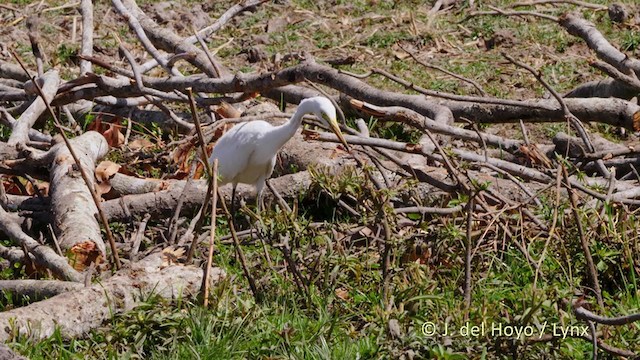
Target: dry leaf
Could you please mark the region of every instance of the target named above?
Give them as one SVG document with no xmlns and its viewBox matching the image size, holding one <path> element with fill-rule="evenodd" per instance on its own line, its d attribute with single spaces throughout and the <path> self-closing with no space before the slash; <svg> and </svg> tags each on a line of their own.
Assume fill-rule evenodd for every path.
<svg viewBox="0 0 640 360">
<path fill-rule="evenodd" d="M 317 132 L 311 130 L 303 129 L 302 132 L 303 137 L 305 141 L 310 140 L 317 140 L 320 136 L 321 135 Z"/>
<path fill-rule="evenodd" d="M 128 146 L 130 150 L 137 151 L 152 148 L 155 146 L 152 142 L 145 138 L 138 138 L 134 140 L 130 142 L 129 142 Z"/>
<path fill-rule="evenodd" d="M 104 129 L 103 129 L 101 117 L 100 115 L 96 117 L 95 120 L 88 124 L 87 129 L 87 131 L 96 131 L 102 133 Z"/>
<path fill-rule="evenodd" d="M 350 299 L 349 294 L 347 290 L 343 288 L 338 288 L 336 289 L 335 290 L 335 295 L 340 299 L 345 301 Z"/>
<path fill-rule="evenodd" d="M 37 187 L 40 192 L 43 196 L 47 196 L 48 194 L 49 187 L 49 183 L 45 182 L 37 182 Z M 27 191 L 27 195 L 36 195 L 37 193 L 34 188 L 34 187 L 31 182 L 27 182 L 25 186 L 25 187 Z"/>
<path fill-rule="evenodd" d="M 105 194 L 109 193 L 112 187 L 111 188 L 110 182 L 106 181 L 107 182 L 96 183 L 95 186 L 97 192 L 99 197 L 101 197 Z"/>
<path fill-rule="evenodd" d="M 184 256 L 185 250 L 179 247 L 175 248 L 170 246 L 162 250 L 162 263 L 161 268 L 163 268 L 174 264 L 178 264 L 180 259 Z"/>
<path fill-rule="evenodd" d="M 122 127 L 120 118 L 116 118 L 116 120 L 112 123 L 102 123 L 101 116 L 97 116 L 96 119 L 87 126 L 87 130 L 100 132 L 105 138 L 110 147 L 118 147 L 124 143 L 124 135 L 119 131 Z"/>
<path fill-rule="evenodd" d="M 103 161 L 96 167 L 95 174 L 96 178 L 99 182 L 103 182 L 107 181 L 115 175 L 119 171 L 121 167 L 120 165 L 110 161 Z"/>
<path fill-rule="evenodd" d="M 173 162 L 178 166 L 178 171 L 175 173 L 184 173 L 189 174 L 190 164 L 189 159 L 191 151 L 193 150 L 194 146 L 191 142 L 186 142 L 188 143 L 182 144 L 177 147 L 172 151 L 170 156 Z"/>
<path fill-rule="evenodd" d="M 4 180 L 2 182 L 2 186 L 4 186 L 5 191 L 7 194 L 16 195 L 25 195 L 27 194 L 23 194 L 22 189 L 16 184 L 12 181 Z"/>
<path fill-rule="evenodd" d="M 112 123 L 107 130 L 102 133 L 110 147 L 118 147 L 124 144 L 124 135 L 119 130 L 123 127 L 118 123 Z"/>
<path fill-rule="evenodd" d="M 226 123 L 221 126 L 218 126 L 215 130 L 213 139 L 215 140 L 219 139 L 223 135 L 236 124 L 232 123 Z"/>
</svg>

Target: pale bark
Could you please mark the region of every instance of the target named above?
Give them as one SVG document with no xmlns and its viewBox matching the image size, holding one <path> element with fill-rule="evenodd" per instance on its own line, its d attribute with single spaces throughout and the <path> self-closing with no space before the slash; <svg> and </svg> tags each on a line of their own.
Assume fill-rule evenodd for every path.
<svg viewBox="0 0 640 360">
<path fill-rule="evenodd" d="M 74 160 L 65 144 L 61 143 L 56 145 L 51 151 L 55 156 L 50 173 L 50 191 L 51 211 L 54 217 L 54 229 L 59 240 L 60 246 L 65 252 L 71 250 L 75 245 L 91 243 L 93 251 L 104 258 L 106 253 L 105 245 L 100 232 L 100 227 L 96 219 L 97 209 L 89 189 L 82 178 Z M 90 131 L 70 141 L 89 179 L 94 179 L 94 171 L 97 160 L 106 155 L 109 147 L 104 137 L 99 133 Z"/>
<path fill-rule="evenodd" d="M 34 304 L 0 313 L 0 342 L 7 342 L 17 333 L 28 336 L 35 340 L 51 337 L 57 326 L 65 339 L 83 336 L 116 314 L 130 310 L 141 303 L 145 297 L 153 294 L 167 300 L 190 299 L 198 292 L 202 278 L 202 272 L 200 268 L 177 265 L 163 266 L 163 260 L 160 253 L 155 253 L 133 265 L 131 269 L 121 270 L 114 276 L 93 286 L 61 294 Z M 214 268 L 212 274 L 211 282 L 217 282 L 225 275 L 221 269 Z"/>
<path fill-rule="evenodd" d="M 37 301 L 55 296 L 62 293 L 70 291 L 78 290 L 84 287 L 82 283 L 54 280 L 39 280 L 24 279 L 20 280 L 0 280 L 0 292 L 12 295 L 14 299 L 19 299 L 23 296 L 28 297 L 30 301 Z"/>
<path fill-rule="evenodd" d="M 30 253 L 34 255 L 35 263 L 43 268 L 49 269 L 58 277 L 66 280 L 75 281 L 82 281 L 81 275 L 70 266 L 65 258 L 60 256 L 53 251 L 50 247 L 42 245 L 28 235 L 23 232 L 20 225 L 14 221 L 10 213 L 8 213 L 0 206 L 0 230 L 6 234 L 18 244 L 23 245 Z M 6 251 L 7 255 L 16 255 Z"/>
<path fill-rule="evenodd" d="M 29 130 L 34 124 L 40 115 L 46 111 L 46 104 L 42 97 L 38 96 L 32 103 L 20 116 L 20 121 L 16 122 L 8 142 L 10 145 L 14 145 L 18 143 L 25 143 L 28 139 Z M 59 75 L 57 70 L 51 70 L 40 78 L 38 78 L 34 81 L 39 81 L 47 102 L 51 102 L 57 92 L 60 81 Z"/>
</svg>

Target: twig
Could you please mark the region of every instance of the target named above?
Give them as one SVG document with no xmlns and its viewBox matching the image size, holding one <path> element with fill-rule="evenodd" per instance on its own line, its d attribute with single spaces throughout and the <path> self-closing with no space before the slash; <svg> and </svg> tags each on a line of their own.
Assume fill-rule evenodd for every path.
<svg viewBox="0 0 640 360">
<path fill-rule="evenodd" d="M 174 68 L 169 67 L 166 60 L 148 38 L 138 20 L 124 5 L 120 0 L 112 0 L 113 5 L 128 22 L 130 27 L 135 33 L 145 49 L 168 73 L 175 76 L 180 74 Z"/>
<path fill-rule="evenodd" d="M 409 50 L 398 43 L 398 45 L 401 49 L 409 54 L 414 61 L 423 66 L 429 68 L 442 72 L 455 78 L 468 83 L 478 90 L 482 97 L 487 97 L 487 93 L 483 90 L 480 84 L 473 80 L 467 78 L 458 74 L 454 73 L 439 66 L 435 65 L 429 64 L 419 59 L 415 53 Z"/>
<path fill-rule="evenodd" d="M 193 161 L 191 167 L 190 171 L 187 178 L 187 181 L 183 189 L 174 212 L 174 214 L 170 220 L 168 228 L 169 232 L 168 240 L 169 244 L 174 244 L 177 235 L 178 229 L 178 220 L 180 216 L 180 213 L 184 203 L 185 195 L 190 189 L 192 185 L 198 163 L 197 161 Z"/>
<path fill-rule="evenodd" d="M 577 196 L 570 183 L 566 167 L 562 166 L 562 170 L 567 190 L 569 193 L 569 199 L 571 204 L 573 216 L 577 226 L 581 244 L 584 253 L 589 275 L 599 305 L 601 309 L 604 309 L 604 304 L 598 278 L 598 274 L 590 251 L 589 242 L 586 237 L 584 231 L 578 211 Z"/>
<path fill-rule="evenodd" d="M 592 9 L 597 10 L 606 10 L 608 6 L 586 2 L 574 0 L 535 0 L 533 1 L 526 1 L 514 3 L 508 6 L 511 8 L 531 6 L 549 4 L 553 5 L 558 4 L 570 4 L 578 6 Z"/>
<path fill-rule="evenodd" d="M 32 80 L 34 85 L 35 85 L 39 95 L 43 100 L 46 106 L 46 107 L 54 121 L 54 124 L 62 137 L 87 187 L 90 193 L 98 211 L 100 219 L 105 229 L 110 246 L 114 263 L 117 271 L 121 268 L 121 263 L 118 255 L 117 248 L 115 244 L 115 240 L 110 228 L 108 221 L 101 206 L 99 197 L 95 189 L 84 168 L 80 162 L 76 154 L 59 121 L 55 112 L 47 100 L 42 89 L 34 77 Z M 12 51 L 14 57 L 28 74 L 26 68 L 16 53 Z"/>
<path fill-rule="evenodd" d="M 33 54 L 36 59 L 37 71 L 39 78 L 44 74 L 44 66 L 42 56 L 39 45 L 38 40 L 38 30 L 39 20 L 38 15 L 32 15 L 27 18 L 26 24 L 28 29 L 28 36 L 30 41 Z"/>
<path fill-rule="evenodd" d="M 578 301 L 574 306 L 574 311 L 576 318 L 587 321 L 592 321 L 599 324 L 606 325 L 617 326 L 621 325 L 625 325 L 633 322 L 640 321 L 640 313 L 628 314 L 630 315 L 615 317 L 606 317 L 598 315 L 590 311 L 583 307 L 581 302 Z"/>
<path fill-rule="evenodd" d="M 224 13 L 212 24 L 200 30 L 198 33 L 202 38 L 207 38 L 226 24 L 233 17 L 247 8 L 256 6 L 268 0 L 247 0 L 243 3 L 239 3 L 231 7 Z M 141 68 L 145 73 L 154 67 L 158 65 L 158 61 L 154 60 L 151 60 L 146 63 L 142 64 Z M 193 44 L 197 41 L 196 35 L 185 38 L 180 45 Z"/>
<path fill-rule="evenodd" d="M 268 178 L 265 182 L 270 191 L 273 193 L 279 204 L 279 205 L 289 213 L 292 213 L 292 210 L 286 202 L 275 188 L 270 182 Z"/>
<path fill-rule="evenodd" d="M 593 360 L 597 360 L 598 358 L 598 342 L 596 328 L 595 323 L 592 321 L 587 321 L 588 324 L 591 332 L 592 340 L 592 344 L 593 348 L 592 353 L 592 358 Z"/>
<path fill-rule="evenodd" d="M 558 22 L 558 17 L 553 16 L 532 11 L 509 11 L 496 8 L 497 7 L 487 6 L 494 11 L 475 11 L 471 12 L 462 20 L 458 23 L 466 22 L 469 19 L 477 16 L 492 15 L 515 16 L 526 16 L 537 17 L 541 18 L 555 22 Z"/>
<path fill-rule="evenodd" d="M 71 281 L 82 282 L 82 275 L 72 268 L 64 257 L 58 255 L 54 250 L 47 246 L 43 246 L 28 235 L 24 233 L 19 225 L 13 221 L 9 213 L 0 206 L 0 230 L 21 245 L 25 247 L 28 251 L 34 255 L 34 261 L 44 267 L 49 269 L 61 278 Z M 32 260 L 26 253 L 24 259 Z"/>
<path fill-rule="evenodd" d="M 93 18 L 93 1 L 89 0 L 82 0 L 81 3 L 82 25 L 82 36 L 81 55 L 86 56 L 91 56 L 93 52 L 93 31 L 94 27 Z M 80 75 L 91 72 L 92 64 L 88 61 L 80 58 Z"/>
<path fill-rule="evenodd" d="M 200 45 L 214 69 L 216 74 L 216 78 L 221 76 L 221 72 L 219 64 L 215 61 L 206 44 L 203 39 L 199 36 L 198 32 L 192 26 L 192 30 Z"/>
<path fill-rule="evenodd" d="M 210 240 L 206 265 L 204 270 L 202 287 L 203 297 L 203 306 L 208 308 L 209 290 L 210 286 L 209 279 L 213 257 L 215 239 L 216 227 L 217 200 L 218 190 L 217 175 L 218 169 L 218 159 L 214 159 L 212 171 L 211 176 L 208 181 L 213 182 L 212 189 L 212 210 L 211 219 Z"/>
<path fill-rule="evenodd" d="M 543 105 L 533 103 L 524 101 L 485 97 L 477 97 L 452 94 L 426 89 L 400 78 L 382 69 L 373 69 L 372 73 L 381 75 L 397 83 L 402 85 L 408 89 L 418 92 L 425 95 L 451 100 L 484 104 L 490 104 L 514 106 L 535 109 L 550 109 Z"/>
<path fill-rule="evenodd" d="M 465 308 L 468 311 L 471 305 L 471 293 L 472 289 L 471 278 L 472 245 L 472 229 L 473 221 L 474 199 L 474 194 L 468 194 L 469 200 L 466 207 L 467 215 L 466 243 L 465 266 L 464 298 Z M 468 317 L 468 313 L 466 316 Z"/>
<path fill-rule="evenodd" d="M 148 222 L 151 216 L 148 212 L 140 222 L 132 240 L 132 244 L 129 258 L 131 262 L 137 261 L 137 257 L 138 253 L 142 240 L 144 237 L 144 233 Z"/>
<path fill-rule="evenodd" d="M 567 120 L 581 137 L 586 146 L 589 153 L 595 152 L 595 149 L 584 128 L 580 120 L 575 116 L 571 112 L 560 94 L 555 91 L 542 77 L 541 73 L 530 66 L 514 59 L 514 58 L 505 53 L 502 53 L 503 57 L 515 65 L 524 69 L 531 73 L 536 79 L 539 82 L 548 90 L 561 106 Z M 608 171 L 601 160 L 596 160 L 596 163 L 600 172 L 605 178 L 609 178 L 611 174 Z"/>
</svg>

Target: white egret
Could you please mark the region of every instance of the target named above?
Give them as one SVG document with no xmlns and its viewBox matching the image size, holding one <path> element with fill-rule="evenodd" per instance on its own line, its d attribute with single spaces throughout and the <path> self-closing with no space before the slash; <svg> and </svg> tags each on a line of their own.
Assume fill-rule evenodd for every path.
<svg viewBox="0 0 640 360">
<path fill-rule="evenodd" d="M 277 152 L 292 138 L 299 127 L 305 114 L 314 114 L 318 119 L 327 124 L 336 135 L 344 146 L 349 148 L 339 128 L 336 118 L 336 110 L 331 101 L 324 97 L 313 97 L 301 101 L 295 113 L 289 121 L 279 126 L 274 126 L 263 120 L 252 121 L 236 125 L 221 137 L 216 143 L 208 162 L 212 163 L 217 157 L 218 163 L 219 186 L 229 183 L 233 184 L 232 195 L 232 210 L 234 201 L 237 183 L 253 184 L 256 189 L 256 205 L 260 211 L 260 198 L 266 181 L 271 175 L 275 165 Z"/>
</svg>

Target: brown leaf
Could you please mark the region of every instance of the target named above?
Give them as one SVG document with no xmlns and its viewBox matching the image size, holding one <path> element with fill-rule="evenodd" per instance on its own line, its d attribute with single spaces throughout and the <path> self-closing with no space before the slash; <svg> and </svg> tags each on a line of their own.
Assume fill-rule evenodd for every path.
<svg viewBox="0 0 640 360">
<path fill-rule="evenodd" d="M 350 299 L 350 298 L 349 294 L 347 290 L 343 288 L 338 288 L 334 290 L 336 297 L 337 297 L 342 300 L 346 301 Z"/>
<path fill-rule="evenodd" d="M 101 197 L 105 194 L 109 193 L 110 192 L 112 187 L 111 186 L 109 181 L 104 181 L 106 182 L 103 182 L 95 184 L 96 190 L 97 192 L 99 197 Z"/>
<path fill-rule="evenodd" d="M 96 131 L 102 133 L 104 130 L 102 124 L 101 116 L 100 115 L 96 117 L 95 120 L 88 124 L 87 129 L 87 131 Z"/>
<path fill-rule="evenodd" d="M 189 160 L 190 154 L 194 147 L 194 145 L 190 142 L 182 144 L 177 147 L 172 151 L 170 156 L 172 160 L 178 167 L 178 172 L 183 173 L 189 173 Z"/>
<path fill-rule="evenodd" d="M 181 259 L 185 256 L 185 250 L 179 247 L 175 248 L 170 246 L 162 250 L 162 263 L 161 268 L 163 268 L 175 264 L 179 264 Z"/>
<path fill-rule="evenodd" d="M 407 151 L 412 152 L 418 153 L 421 152 L 422 148 L 423 147 L 419 144 L 406 144 L 405 147 Z"/>
<path fill-rule="evenodd" d="M 108 129 L 102 133 L 110 147 L 117 147 L 121 146 L 124 142 L 124 135 L 119 131 L 123 126 L 118 123 L 112 123 Z"/>
<path fill-rule="evenodd" d="M 152 148 L 155 146 L 152 142 L 145 138 L 138 138 L 134 140 L 130 142 L 129 142 L 128 146 L 131 150 L 135 151 Z"/>
<path fill-rule="evenodd" d="M 48 196 L 49 184 L 45 182 L 37 182 L 37 187 L 43 196 Z M 35 189 L 31 182 L 27 182 L 25 186 L 25 187 L 27 191 L 27 195 L 36 195 L 37 193 Z"/>
<path fill-rule="evenodd" d="M 216 140 L 218 139 L 228 131 L 236 124 L 232 123 L 226 123 L 221 126 L 219 126 L 215 129 L 213 139 Z"/>
<path fill-rule="evenodd" d="M 103 182 L 107 181 L 115 175 L 119 171 L 121 167 L 120 165 L 110 161 L 103 161 L 96 167 L 95 174 L 96 178 L 99 182 Z"/>
<path fill-rule="evenodd" d="M 16 195 L 25 195 L 27 194 L 23 194 L 22 189 L 15 183 L 11 181 L 5 180 L 2 181 L 2 186 L 4 186 L 5 191 L 7 194 Z"/>
<path fill-rule="evenodd" d="M 317 140 L 320 136 L 321 135 L 317 132 L 305 129 L 303 129 L 302 132 L 303 137 L 305 141 L 308 140 Z"/>
</svg>

